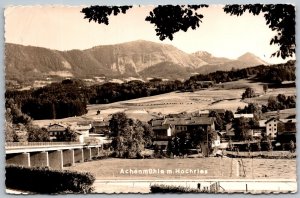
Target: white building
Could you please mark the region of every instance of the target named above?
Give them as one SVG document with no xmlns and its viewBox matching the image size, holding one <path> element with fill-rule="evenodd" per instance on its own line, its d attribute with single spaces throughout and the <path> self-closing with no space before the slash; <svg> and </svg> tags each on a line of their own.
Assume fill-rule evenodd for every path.
<svg viewBox="0 0 300 198">
<path fill-rule="evenodd" d="M 234 114 L 234 119 L 241 118 L 241 117 L 248 118 L 254 118 L 254 115 L 252 114 Z"/>
<path fill-rule="evenodd" d="M 266 128 L 266 134 L 271 137 L 274 138 L 277 136 L 277 120 L 276 118 L 272 118 L 270 119 L 265 122 Z"/>
<path fill-rule="evenodd" d="M 295 125 L 296 121 L 296 119 L 278 119 L 274 117 L 267 120 L 260 120 L 259 123 L 259 127 L 264 128 L 265 128 L 266 135 L 267 135 L 273 138 L 277 137 L 278 133 L 278 124 L 283 124 L 284 126 L 290 123 Z"/>
<path fill-rule="evenodd" d="M 92 127 L 92 125 L 90 124 L 85 124 L 83 125 L 79 124 L 81 125 L 77 125 L 74 127 L 74 131 L 78 134 L 78 138 L 80 142 L 80 143 L 84 143 L 86 138 L 89 138 L 89 134 Z"/>
</svg>

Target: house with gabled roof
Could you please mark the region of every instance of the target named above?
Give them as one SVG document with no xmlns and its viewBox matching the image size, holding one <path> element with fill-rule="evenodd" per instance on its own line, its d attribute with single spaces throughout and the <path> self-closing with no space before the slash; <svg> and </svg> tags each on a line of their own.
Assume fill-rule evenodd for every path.
<svg viewBox="0 0 300 198">
<path fill-rule="evenodd" d="M 277 129 L 277 140 L 282 143 L 288 143 L 292 140 L 295 144 L 296 140 L 296 119 L 280 119 L 278 120 Z"/>
<path fill-rule="evenodd" d="M 91 125 L 92 125 L 92 129 L 91 129 L 94 134 L 108 134 L 109 132 L 109 123 L 108 121 L 100 120 L 94 120 Z"/>
<path fill-rule="evenodd" d="M 264 133 L 265 131 L 265 134 L 273 138 L 278 137 L 276 136 L 281 135 L 289 133 L 296 133 L 296 119 L 279 119 L 275 117 L 273 117 L 267 120 L 260 120 L 259 123 L 259 127 L 264 128 L 265 128 Z"/>
<path fill-rule="evenodd" d="M 60 124 L 56 123 L 54 124 L 50 124 L 47 128 L 48 134 L 49 132 L 50 140 L 54 141 L 65 135 L 67 130 L 68 126 L 67 126 L 63 124 Z"/>
<path fill-rule="evenodd" d="M 156 138 L 162 140 L 160 139 L 166 140 L 175 135 L 185 135 L 187 134 L 200 132 L 207 131 L 214 131 L 215 129 L 215 122 L 214 124 L 215 119 L 211 117 L 188 117 L 184 118 L 168 118 L 156 120 L 151 121 L 152 128 L 154 132 Z"/>
<path fill-rule="evenodd" d="M 192 133 L 196 133 L 202 131 L 210 131 L 210 130 L 214 131 L 215 129 L 215 125 L 214 121 L 215 119 L 211 117 L 187 117 L 185 118 L 166 118 L 163 123 L 163 125 L 167 125 L 175 127 L 174 128 L 174 133 L 177 135 L 188 135 Z"/>
</svg>

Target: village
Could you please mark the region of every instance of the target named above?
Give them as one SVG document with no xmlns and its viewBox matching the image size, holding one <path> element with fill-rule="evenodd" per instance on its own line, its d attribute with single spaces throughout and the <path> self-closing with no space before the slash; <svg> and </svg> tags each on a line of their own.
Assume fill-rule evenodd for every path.
<svg viewBox="0 0 300 198">
<path fill-rule="evenodd" d="M 258 120 L 253 124 L 248 124 L 254 121 L 254 114 L 239 114 L 223 109 L 208 109 L 206 110 L 200 110 L 189 113 L 172 114 L 166 115 L 150 120 L 149 124 L 153 132 L 152 141 L 152 145 L 145 148 L 155 151 L 167 152 L 169 143 L 174 142 L 176 138 L 179 138 L 178 147 L 179 150 L 177 154 L 181 156 L 183 154 L 179 148 L 183 146 L 186 151 L 185 154 L 199 153 L 203 156 L 222 156 L 225 150 L 238 151 L 259 151 L 263 150 L 267 151 L 276 150 L 289 150 L 294 151 L 296 143 L 296 118 L 280 118 L 278 111 L 278 116 Z M 99 144 L 104 145 L 109 150 L 111 141 L 109 120 L 105 120 L 99 115 L 101 111 L 97 111 L 97 119 L 93 120 L 88 120 L 72 123 L 54 123 L 44 126 L 49 134 L 50 140 L 52 142 L 64 141 L 64 137 L 69 129 L 76 133 L 76 138 L 72 140 L 84 144 Z M 220 119 L 224 119 L 221 126 L 217 123 Z M 16 131 L 21 137 L 22 132 Z"/>
<path fill-rule="evenodd" d="M 5 180 L 6 192 L 14 194 L 125 193 L 292 193 L 297 191 L 296 112 L 296 81 L 295 6 L 291 4 L 237 4 L 211 5 L 204 4 L 186 5 L 105 5 L 75 6 L 48 5 L 38 6 L 8 6 L 4 9 L 5 23 L 5 63 L 5 112 L 4 116 L 5 152 Z"/>
</svg>

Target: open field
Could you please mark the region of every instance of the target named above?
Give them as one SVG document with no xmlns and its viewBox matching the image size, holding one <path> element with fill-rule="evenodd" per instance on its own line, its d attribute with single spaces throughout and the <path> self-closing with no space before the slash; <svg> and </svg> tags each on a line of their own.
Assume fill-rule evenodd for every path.
<svg viewBox="0 0 300 198">
<path fill-rule="evenodd" d="M 73 123 L 76 122 L 89 119 L 98 119 L 100 118 L 109 119 L 110 115 L 117 112 L 125 112 L 129 117 L 146 121 L 156 117 L 160 114 L 165 114 L 187 112 L 192 112 L 201 109 L 217 109 L 222 108 L 234 111 L 239 107 L 243 108 L 246 105 L 251 102 L 262 104 L 266 104 L 268 99 L 271 95 L 277 96 L 278 94 L 283 93 L 286 95 L 296 95 L 296 88 L 291 88 L 269 89 L 266 95 L 263 92 L 262 83 L 256 83 L 246 80 L 240 80 L 238 81 L 230 82 L 216 85 L 216 87 L 192 92 L 174 92 L 153 96 L 117 102 L 108 104 L 88 105 L 88 113 L 82 116 L 55 120 L 55 122 Z M 251 99 L 241 100 L 241 96 L 246 87 L 252 87 L 259 96 Z M 38 120 L 40 121 L 33 121 L 40 126 L 48 125 L 49 123 L 53 123 L 53 120 Z M 100 116 L 96 114 L 99 109 L 101 112 Z"/>
<path fill-rule="evenodd" d="M 290 116 L 296 115 L 296 108 L 292 108 L 290 109 L 280 110 L 280 117 L 285 118 L 289 117 Z M 267 118 L 269 118 L 277 116 L 278 112 L 276 111 L 270 111 L 272 112 L 268 112 L 263 115 Z"/>
<path fill-rule="evenodd" d="M 246 99 L 245 101 L 248 103 L 256 103 L 262 105 L 266 105 L 269 97 L 271 96 L 275 96 L 275 97 L 279 94 L 284 94 L 285 96 L 289 96 L 296 95 L 296 88 L 279 88 L 277 89 L 269 89 L 267 93 L 266 94 L 262 94 L 257 97 L 251 98 Z"/>
<path fill-rule="evenodd" d="M 148 180 L 199 179 L 241 179 L 245 178 L 252 179 L 259 179 L 263 178 L 268 179 L 296 179 L 296 159 L 242 159 L 245 168 L 242 168 L 239 164 L 241 163 L 241 159 L 235 158 L 219 158 L 211 157 L 209 158 L 161 159 L 119 159 L 113 158 L 87 162 L 75 165 L 77 166 L 65 168 L 71 170 L 90 172 L 96 176 L 96 179 L 105 180 L 141 180 L 145 179 Z M 130 170 L 140 170 L 145 172 L 130 172 Z M 148 169 L 148 173 L 144 171 Z M 152 174 L 150 174 L 150 170 L 152 170 Z M 244 172 L 246 175 L 244 178 Z"/>
<path fill-rule="evenodd" d="M 270 193 L 286 193 L 297 192 L 297 180 L 281 179 L 278 180 L 274 179 L 235 179 L 197 179 L 193 180 L 158 180 L 154 181 L 140 180 L 96 180 L 93 186 L 95 187 L 94 193 L 150 193 L 150 185 L 159 185 L 178 186 L 190 188 L 195 189 L 199 187 L 203 190 L 204 188 L 209 189 L 211 184 L 218 184 L 220 187 L 218 193 L 249 193 L 253 194 Z"/>
</svg>

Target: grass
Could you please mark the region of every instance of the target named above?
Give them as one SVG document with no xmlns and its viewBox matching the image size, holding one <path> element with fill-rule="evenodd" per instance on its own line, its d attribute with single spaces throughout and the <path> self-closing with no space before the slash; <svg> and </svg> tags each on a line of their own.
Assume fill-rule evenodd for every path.
<svg viewBox="0 0 300 198">
<path fill-rule="evenodd" d="M 112 158 L 101 160 L 82 163 L 72 167 L 68 167 L 67 169 L 79 171 L 88 171 L 95 175 L 96 179 L 119 180 L 132 180 L 136 179 L 143 180 L 161 180 L 184 179 L 194 179 L 237 178 L 245 178 L 243 177 L 236 177 L 235 173 L 239 159 L 225 158 L 216 158 L 213 157 L 209 158 L 162 159 L 122 159 Z M 296 178 L 296 159 L 242 159 L 245 166 L 246 178 L 272 178 L 277 179 L 282 178 L 289 179 Z M 160 171 L 164 170 L 164 174 L 159 173 L 153 174 L 121 174 L 121 169 L 125 170 L 132 169 L 144 170 L 149 169 L 160 170 Z M 175 173 L 176 169 L 184 170 L 188 169 L 189 170 L 206 170 L 208 174 L 203 174 L 195 172 Z M 174 174 L 166 174 L 166 170 L 172 170 Z"/>
<path fill-rule="evenodd" d="M 289 151 L 262 151 L 248 152 L 246 151 L 242 152 L 230 151 L 226 151 L 227 156 L 231 156 L 245 158 L 250 158 L 255 157 L 262 158 L 267 159 L 265 158 L 272 159 L 289 159 L 296 158 L 296 153 L 292 153 Z"/>
<path fill-rule="evenodd" d="M 101 117 L 108 120 L 110 115 L 117 112 L 126 112 L 130 118 L 139 119 L 143 121 L 147 121 L 158 116 L 158 114 L 165 114 L 187 112 L 192 112 L 198 109 L 217 109 L 222 108 L 234 111 L 239 107 L 243 108 L 246 104 L 253 102 L 261 104 L 266 104 L 270 95 L 276 96 L 280 93 L 284 93 L 286 95 L 296 95 L 296 88 L 289 88 L 269 89 L 266 95 L 263 92 L 263 86 L 261 83 L 251 82 L 247 80 L 240 80 L 237 81 L 219 84 L 212 88 L 191 92 L 174 92 L 153 96 L 118 102 L 109 104 L 87 105 L 88 113 L 79 117 L 73 117 L 62 119 L 57 119 L 56 122 L 72 123 L 88 119 L 98 119 Z M 246 87 L 252 87 L 259 96 L 259 97 L 244 100 L 241 100 L 241 96 Z M 53 123 L 53 120 L 38 120 L 33 122 L 40 126 L 48 125 L 49 123 Z M 96 114 L 99 109 L 101 112 L 100 116 Z"/>
</svg>

